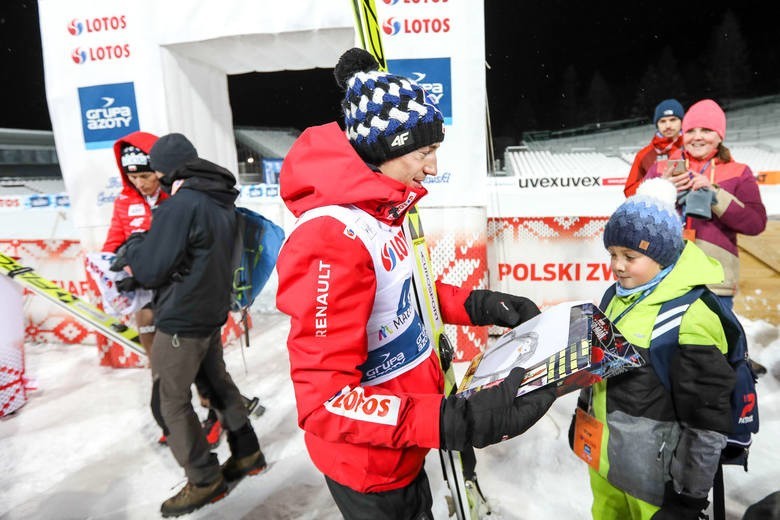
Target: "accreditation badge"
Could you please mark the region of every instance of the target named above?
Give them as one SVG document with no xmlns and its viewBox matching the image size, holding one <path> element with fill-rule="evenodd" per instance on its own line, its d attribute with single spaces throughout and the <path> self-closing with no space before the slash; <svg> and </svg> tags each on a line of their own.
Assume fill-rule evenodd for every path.
<svg viewBox="0 0 780 520">
<path fill-rule="evenodd" d="M 578 407 L 576 410 L 574 440 L 573 450 L 576 455 L 583 460 L 596 471 L 599 470 L 601 446 L 602 440 L 603 424 L 594 417 Z"/>
</svg>

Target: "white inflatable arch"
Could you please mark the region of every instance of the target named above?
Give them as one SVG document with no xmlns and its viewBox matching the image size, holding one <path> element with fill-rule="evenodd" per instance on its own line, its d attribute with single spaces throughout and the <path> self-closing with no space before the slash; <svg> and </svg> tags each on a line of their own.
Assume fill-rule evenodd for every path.
<svg viewBox="0 0 780 520">
<path fill-rule="evenodd" d="M 191 138 L 203 156 L 236 172 L 237 161 L 226 75 L 260 71 L 332 67 L 342 52 L 354 43 L 353 17 L 347 2 L 338 10 L 332 1 L 300 0 L 283 2 L 266 0 L 233 0 L 180 2 L 171 0 L 137 0 L 131 3 L 114 0 L 39 0 L 46 92 L 59 160 L 71 202 L 72 214 L 85 250 L 99 249 L 104 238 L 114 198 L 118 192 L 118 178 L 111 148 L 113 140 L 137 129 L 160 135 L 177 130 Z"/>
</svg>

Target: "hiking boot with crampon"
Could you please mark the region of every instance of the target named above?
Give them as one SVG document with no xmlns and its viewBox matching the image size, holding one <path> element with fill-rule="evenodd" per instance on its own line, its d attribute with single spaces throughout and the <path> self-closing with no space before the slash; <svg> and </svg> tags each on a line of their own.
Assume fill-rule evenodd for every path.
<svg viewBox="0 0 780 520">
<path fill-rule="evenodd" d="M 266 460 L 261 450 L 257 451 L 244 457 L 238 458 L 231 456 L 221 467 L 224 478 L 227 482 L 232 482 L 248 475 L 256 475 L 263 471 L 266 467 Z"/>
<path fill-rule="evenodd" d="M 161 513 L 163 517 L 173 517 L 178 516 L 192 512 L 210 503 L 216 502 L 224 497 L 227 492 L 227 487 L 223 476 L 219 475 L 215 481 L 209 484 L 201 485 L 197 485 L 189 482 L 175 495 L 163 502 L 161 509 Z"/>
</svg>

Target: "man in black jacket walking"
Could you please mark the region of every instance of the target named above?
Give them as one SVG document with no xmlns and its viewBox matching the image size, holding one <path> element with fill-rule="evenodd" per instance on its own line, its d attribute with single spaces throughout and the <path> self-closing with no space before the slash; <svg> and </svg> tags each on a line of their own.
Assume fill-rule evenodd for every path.
<svg viewBox="0 0 780 520">
<path fill-rule="evenodd" d="M 136 281 L 143 286 L 155 289 L 154 309 L 157 330 L 150 359 L 153 379 L 152 408 L 155 417 L 168 432 L 168 443 L 177 461 L 184 469 L 188 482 L 182 490 L 162 504 L 161 511 L 164 517 L 188 513 L 223 497 L 227 490 L 226 482 L 263 471 L 266 463 L 241 395 L 225 367 L 220 327 L 227 321 L 232 280 L 231 263 L 235 233 L 235 179 L 229 171 L 198 156 L 193 144 L 181 134 L 172 133 L 160 138 L 150 150 L 150 166 L 164 177 L 160 181 L 170 186 L 174 196 L 154 214 L 152 226 L 143 239 L 129 241 L 124 256 Z M 198 372 L 207 379 L 212 391 L 210 401 L 221 417 L 222 424 L 227 430 L 231 456 L 221 468 L 216 455 L 211 451 L 191 403 L 191 386 Z"/>
</svg>

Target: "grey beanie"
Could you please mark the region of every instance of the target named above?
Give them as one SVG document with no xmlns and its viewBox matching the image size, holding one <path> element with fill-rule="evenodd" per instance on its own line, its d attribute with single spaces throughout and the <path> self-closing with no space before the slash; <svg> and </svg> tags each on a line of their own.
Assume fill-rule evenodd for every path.
<svg viewBox="0 0 780 520">
<path fill-rule="evenodd" d="M 157 171 L 169 176 L 176 170 L 188 162 L 197 158 L 198 154 L 193 144 L 183 135 L 179 133 L 170 133 L 159 138 L 150 150 L 150 165 L 153 170 Z"/>
</svg>

